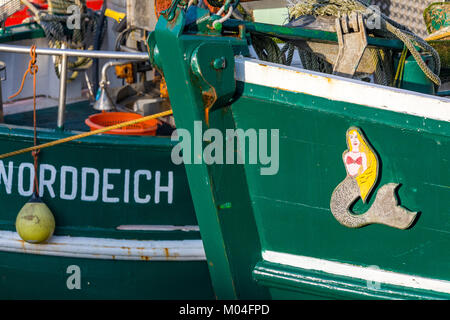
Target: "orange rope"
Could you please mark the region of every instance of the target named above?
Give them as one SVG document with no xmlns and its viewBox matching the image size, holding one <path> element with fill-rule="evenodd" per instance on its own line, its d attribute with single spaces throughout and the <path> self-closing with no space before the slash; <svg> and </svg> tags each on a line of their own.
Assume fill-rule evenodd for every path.
<svg viewBox="0 0 450 320">
<path fill-rule="evenodd" d="M 9 97 L 8 99 L 12 99 L 19 95 L 22 92 L 26 78 L 28 74 L 35 76 L 35 75 L 38 71 L 38 67 L 36 64 L 36 47 L 34 44 L 31 48 L 30 52 L 31 60 L 30 60 L 28 68 L 25 73 L 23 77 L 21 85 L 17 93 Z"/>
<path fill-rule="evenodd" d="M 17 93 L 9 97 L 9 100 L 17 96 L 22 92 L 27 75 L 29 74 L 33 76 L 33 115 L 34 137 L 34 146 L 37 147 L 37 128 L 36 105 L 36 75 L 38 71 L 38 67 L 36 64 L 36 60 L 37 56 L 36 51 L 36 45 L 32 45 L 30 51 L 30 57 L 31 57 L 28 68 L 25 73 L 23 77 L 21 85 Z M 40 150 L 38 149 L 31 152 L 34 159 L 34 169 L 35 173 L 34 182 L 34 191 L 37 196 L 39 194 L 38 179 L 38 155 Z"/>
<path fill-rule="evenodd" d="M 34 137 L 34 146 L 38 145 L 37 144 L 37 128 L 36 105 L 36 75 L 38 71 L 38 67 L 36 64 L 36 47 L 37 46 L 33 45 L 30 50 L 30 55 L 32 59 L 31 60 L 29 65 L 30 74 L 33 75 L 33 115 Z M 39 196 L 38 175 L 38 155 L 41 150 L 36 150 L 31 153 L 34 159 L 35 178 L 34 183 L 35 194 Z"/>
</svg>

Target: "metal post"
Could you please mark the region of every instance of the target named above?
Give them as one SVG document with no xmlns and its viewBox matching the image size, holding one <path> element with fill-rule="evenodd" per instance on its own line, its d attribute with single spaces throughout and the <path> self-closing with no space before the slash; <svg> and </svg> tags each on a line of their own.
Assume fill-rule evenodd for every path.
<svg viewBox="0 0 450 320">
<path fill-rule="evenodd" d="M 149 59 L 148 53 L 143 52 L 131 53 L 127 52 L 107 51 L 80 50 L 72 49 L 64 49 L 42 48 L 36 48 L 36 55 L 66 55 L 70 57 L 102 58 L 111 60 L 116 59 L 136 60 L 145 61 Z M 0 52 L 5 52 L 25 54 L 29 54 L 31 48 L 24 46 L 18 46 L 14 45 L 0 44 Z"/>
<path fill-rule="evenodd" d="M 60 85 L 59 100 L 58 111 L 57 128 L 61 130 L 65 129 L 64 128 L 64 120 L 66 105 L 66 100 L 67 78 L 67 70 L 68 56 L 65 54 L 63 54 L 62 57 L 61 69 L 60 74 Z"/>
<path fill-rule="evenodd" d="M 35 52 L 39 55 L 62 56 L 60 83 L 60 88 L 59 101 L 57 125 L 57 129 L 64 130 L 64 121 L 66 102 L 67 78 L 67 73 L 68 57 L 83 57 L 97 59 L 101 58 L 126 60 L 135 61 L 144 61 L 149 60 L 148 53 L 140 52 L 124 52 L 102 51 L 80 50 L 61 48 L 63 49 L 41 48 L 37 48 Z M 21 46 L 0 44 L 0 52 L 6 52 L 22 54 L 29 54 L 29 47 Z"/>
</svg>

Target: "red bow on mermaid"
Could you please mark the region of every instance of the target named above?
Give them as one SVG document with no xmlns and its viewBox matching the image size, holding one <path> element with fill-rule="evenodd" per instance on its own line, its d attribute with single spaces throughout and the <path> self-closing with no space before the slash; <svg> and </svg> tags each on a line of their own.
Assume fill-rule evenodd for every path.
<svg viewBox="0 0 450 320">
<path fill-rule="evenodd" d="M 362 157 L 360 157 L 355 160 L 352 158 L 351 157 L 347 157 L 346 162 L 348 164 L 352 164 L 357 163 L 355 164 L 361 165 L 362 163 Z"/>
</svg>

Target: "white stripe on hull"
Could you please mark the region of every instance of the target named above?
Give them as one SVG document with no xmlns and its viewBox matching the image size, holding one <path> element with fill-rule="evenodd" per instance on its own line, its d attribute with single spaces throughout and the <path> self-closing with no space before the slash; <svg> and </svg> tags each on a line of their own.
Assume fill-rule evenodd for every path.
<svg viewBox="0 0 450 320">
<path fill-rule="evenodd" d="M 236 72 L 235 77 L 238 81 L 294 92 L 316 96 L 335 101 L 347 102 L 390 111 L 443 121 L 450 121 L 450 99 L 437 97 L 400 89 L 377 85 L 330 75 L 323 74 L 298 68 L 284 66 L 242 57 L 236 57 Z"/>
<path fill-rule="evenodd" d="M 342 276 L 360 279 L 368 281 L 417 289 L 426 290 L 450 294 L 450 281 L 440 280 L 393 272 L 369 267 L 365 267 L 348 264 L 326 260 L 271 251 L 264 251 L 262 255 L 263 259 L 268 262 L 280 264 L 303 269 L 323 272 L 335 276 Z"/>
<path fill-rule="evenodd" d="M 200 231 L 199 226 L 182 226 L 162 225 L 121 225 L 116 228 L 117 230 L 136 231 L 155 231 L 166 232 L 175 231 L 192 232 L 196 232 Z"/>
<path fill-rule="evenodd" d="M 78 258 L 104 259 L 119 260 L 154 261 L 193 261 L 206 260 L 204 249 L 201 240 L 160 241 L 144 240 L 130 240 L 59 236 L 53 236 L 48 243 L 38 244 L 31 244 L 22 240 L 16 232 L 6 231 L 0 231 L 0 251 L 55 256 Z"/>
</svg>

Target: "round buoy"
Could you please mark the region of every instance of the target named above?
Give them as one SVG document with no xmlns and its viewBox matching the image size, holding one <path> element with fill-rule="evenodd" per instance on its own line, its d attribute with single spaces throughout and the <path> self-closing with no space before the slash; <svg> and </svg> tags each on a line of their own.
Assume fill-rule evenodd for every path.
<svg viewBox="0 0 450 320">
<path fill-rule="evenodd" d="M 38 197 L 33 196 L 31 200 L 25 204 L 18 214 L 16 221 L 16 229 L 20 237 L 25 241 L 31 243 L 40 243 L 49 239 L 53 234 L 55 227 L 55 221 L 52 213 L 45 203 L 41 201 Z"/>
</svg>

